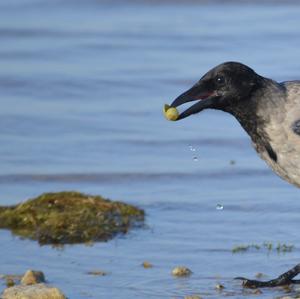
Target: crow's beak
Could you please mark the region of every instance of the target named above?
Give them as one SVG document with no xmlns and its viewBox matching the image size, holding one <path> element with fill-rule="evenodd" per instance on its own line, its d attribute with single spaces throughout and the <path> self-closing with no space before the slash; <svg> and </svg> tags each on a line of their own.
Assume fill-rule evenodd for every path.
<svg viewBox="0 0 300 299">
<path fill-rule="evenodd" d="M 215 102 L 214 100 L 217 95 L 215 91 L 210 91 L 205 88 L 204 87 L 201 81 L 196 84 L 190 89 L 185 92 L 178 97 L 172 102 L 171 107 L 175 108 L 185 103 L 193 101 L 197 101 L 196 103 L 186 110 L 182 112 L 176 120 L 179 120 L 187 117 L 193 114 L 198 113 L 203 110 L 208 108 L 212 108 L 214 106 Z"/>
</svg>

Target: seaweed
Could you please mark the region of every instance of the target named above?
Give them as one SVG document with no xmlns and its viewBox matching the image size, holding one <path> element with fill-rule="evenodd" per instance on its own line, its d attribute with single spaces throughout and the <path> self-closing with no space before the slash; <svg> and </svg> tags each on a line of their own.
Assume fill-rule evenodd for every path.
<svg viewBox="0 0 300 299">
<path fill-rule="evenodd" d="M 99 196 L 93 196 L 73 191 L 64 191 L 66 192 L 49 193 L 45 193 L 37 197 L 14 206 L 0 207 L 0 228 L 9 229 L 16 235 L 38 241 L 42 245 L 48 244 L 59 245 L 63 244 L 86 243 L 97 241 L 106 241 L 112 238 L 119 233 L 127 233 L 130 227 L 135 226 L 140 226 L 144 220 L 144 211 L 134 206 L 117 201 L 113 201 Z"/>
<path fill-rule="evenodd" d="M 284 253 L 293 251 L 294 247 L 294 245 L 290 245 L 278 243 L 276 247 L 275 246 L 273 243 L 269 242 L 264 242 L 264 243 L 260 245 L 256 244 L 244 245 L 240 245 L 236 246 L 232 249 L 232 253 L 237 253 L 249 251 L 249 250 L 254 249 L 258 250 L 263 249 L 267 250 L 269 253 L 275 250 L 278 252 L 276 253 Z"/>
</svg>

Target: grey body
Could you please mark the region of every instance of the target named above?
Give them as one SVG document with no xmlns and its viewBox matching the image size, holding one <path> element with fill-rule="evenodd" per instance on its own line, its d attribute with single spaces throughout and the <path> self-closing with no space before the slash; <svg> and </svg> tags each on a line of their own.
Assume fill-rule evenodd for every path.
<svg viewBox="0 0 300 299">
<path fill-rule="evenodd" d="M 300 81 L 293 81 L 280 83 L 267 79 L 266 80 L 265 88 L 258 91 L 258 94 L 252 95 L 255 97 L 264 97 L 263 101 L 257 101 L 256 110 L 250 112 L 256 114 L 255 116 L 257 123 L 256 127 L 251 124 L 249 128 L 244 118 L 241 119 L 237 118 L 250 136 L 254 147 L 260 156 L 273 170 L 277 174 L 284 179 L 293 184 L 300 187 L 300 105 Z"/>
</svg>

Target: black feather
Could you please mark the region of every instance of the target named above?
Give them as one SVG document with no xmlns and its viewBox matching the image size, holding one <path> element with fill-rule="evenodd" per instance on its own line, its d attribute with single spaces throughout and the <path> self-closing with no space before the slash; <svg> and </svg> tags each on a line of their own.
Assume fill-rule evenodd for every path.
<svg viewBox="0 0 300 299">
<path fill-rule="evenodd" d="M 269 157 L 275 162 L 277 162 L 277 155 L 275 151 L 273 149 L 268 143 L 265 147 L 267 152 L 268 152 Z"/>
<path fill-rule="evenodd" d="M 300 135 L 300 120 L 298 120 L 294 122 L 292 126 L 292 129 L 295 134 Z"/>
</svg>

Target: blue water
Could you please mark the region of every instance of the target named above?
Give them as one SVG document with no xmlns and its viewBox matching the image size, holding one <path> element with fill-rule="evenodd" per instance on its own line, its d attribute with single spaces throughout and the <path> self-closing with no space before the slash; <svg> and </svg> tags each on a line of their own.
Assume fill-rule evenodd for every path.
<svg viewBox="0 0 300 299">
<path fill-rule="evenodd" d="M 247 136 L 233 118 L 221 112 L 207 111 L 177 123 L 167 122 L 162 115 L 162 107 L 194 83 L 210 68 L 224 61 L 235 60 L 249 65 L 260 74 L 279 81 L 300 78 L 299 50 L 300 46 L 300 5 L 296 2 L 287 4 L 231 2 L 227 3 L 203 3 L 195 1 L 134 1 L 130 2 L 70 0 L 1 0 L 0 5 L 0 192 L 1 204 L 14 204 L 48 191 L 75 190 L 121 200 L 138 205 L 147 212 L 146 228 L 134 230 L 107 243 L 67 246 L 60 250 L 47 246 L 41 247 L 33 241 L 21 240 L 5 230 L 0 231 L 0 272 L 18 274 L 30 268 L 44 271 L 49 282 L 61 288 L 69 298 L 182 298 L 186 295 L 199 294 L 204 298 L 220 298 L 226 295 L 232 298 L 257 297 L 244 291 L 234 277 L 239 276 L 254 277 L 257 272 L 262 272 L 273 278 L 299 262 L 300 254 L 299 222 L 300 218 L 300 191 L 277 178 L 256 155 Z M 256 243 L 266 242 L 292 244 L 296 247 L 291 253 L 281 254 L 253 250 L 242 254 L 232 254 L 231 250 L 236 245 Z M 190 278 L 176 279 L 171 276 L 170 271 L 177 265 L 185 265 L 194 272 Z M 264 290 L 259 298 L 273 298 L 285 294 L 283 289 Z M 106 277 L 90 277 L 86 272 L 100 269 L 110 273 Z M 151 269 L 143 269 L 140 264 L 146 260 L 155 266 Z M 220 293 L 214 290 L 215 283 L 222 283 L 226 288 Z M 218 204 L 224 205 L 223 211 L 215 209 Z M 196 152 L 190 151 L 190 145 L 196 148 Z"/>
</svg>

